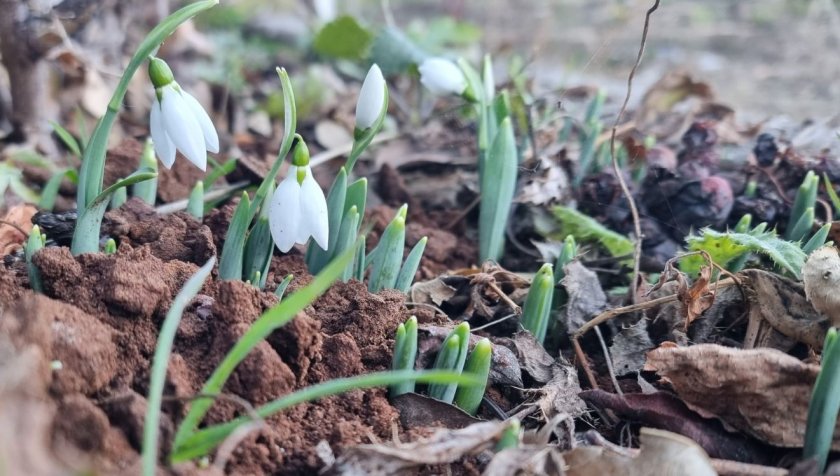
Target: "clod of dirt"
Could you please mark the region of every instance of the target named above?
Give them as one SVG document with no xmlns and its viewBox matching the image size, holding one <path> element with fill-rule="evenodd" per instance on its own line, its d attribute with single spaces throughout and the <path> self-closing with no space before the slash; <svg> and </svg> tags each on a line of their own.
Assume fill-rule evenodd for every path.
<svg viewBox="0 0 840 476">
<path fill-rule="evenodd" d="M 164 262 L 153 255 L 148 247 L 133 249 L 124 245 L 114 255 L 86 254 L 74 258 L 67 248 L 52 247 L 43 249 L 32 260 L 40 270 L 46 294 L 74 305 L 92 314 L 108 311 L 115 315 L 140 319 L 149 318 L 158 310 L 166 310 L 174 296 L 184 283 L 197 269 L 195 265 L 177 261 Z"/>
<path fill-rule="evenodd" d="M 188 214 L 181 212 L 168 215 L 159 215 L 148 204 L 137 198 L 132 198 L 119 208 L 108 212 L 105 216 L 109 223 L 107 233 L 121 244 L 125 241 L 135 247 L 148 245 L 153 255 L 164 261 L 178 260 L 202 265 L 211 257 L 218 253 L 210 229 Z"/>
</svg>

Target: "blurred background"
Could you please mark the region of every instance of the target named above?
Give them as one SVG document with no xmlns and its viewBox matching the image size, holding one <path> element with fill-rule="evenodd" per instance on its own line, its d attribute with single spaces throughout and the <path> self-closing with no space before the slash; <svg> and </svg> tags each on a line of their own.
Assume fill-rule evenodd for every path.
<svg viewBox="0 0 840 476">
<path fill-rule="evenodd" d="M 506 65 L 515 57 L 533 83 L 534 93 L 583 86 L 598 86 L 620 97 L 637 51 L 643 17 L 651 1 L 617 0 L 367 1 L 228 0 L 195 21 L 198 33 L 182 30 L 171 46 L 192 50 L 188 55 L 195 67 L 186 72 L 234 91 L 243 85 L 249 72 L 290 61 L 295 52 L 307 55 L 307 46 L 319 25 L 339 15 L 350 14 L 373 36 L 386 27 L 396 28 L 430 54 L 463 55 L 475 61 L 484 52 L 494 53 L 500 82 L 505 80 Z M 636 81 L 636 100 L 666 72 L 682 69 L 696 81 L 708 84 L 717 99 L 733 108 L 741 120 L 753 122 L 783 114 L 798 120 L 824 118 L 835 115 L 840 63 L 833 59 L 840 37 L 840 14 L 833 0 L 711 0 L 702 2 L 673 0 L 665 1 L 653 17 L 647 51 Z M 114 0 L 2 0 L 2 37 L 3 70 L 0 75 L 0 137 L 13 142 L 26 139 L 23 131 L 43 129 L 44 121 L 60 119 L 66 106 L 81 99 L 86 112 L 94 116 L 101 112 L 119 70 L 143 32 L 159 18 L 181 5 L 177 1 L 133 2 Z"/>
</svg>

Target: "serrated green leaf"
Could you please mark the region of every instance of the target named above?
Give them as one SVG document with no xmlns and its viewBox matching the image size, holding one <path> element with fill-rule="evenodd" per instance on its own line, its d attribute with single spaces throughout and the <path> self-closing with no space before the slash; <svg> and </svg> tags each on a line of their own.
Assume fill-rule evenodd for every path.
<svg viewBox="0 0 840 476">
<path fill-rule="evenodd" d="M 344 15 L 323 26 L 314 39 L 313 48 L 319 55 L 331 58 L 341 59 L 358 60 L 365 58 L 373 41 L 373 34 L 359 24 L 352 16 Z"/>
<path fill-rule="evenodd" d="M 786 270 L 798 278 L 802 267 L 806 259 L 806 255 L 797 244 L 779 238 L 774 231 L 770 231 L 759 233 L 737 233 L 729 232 L 723 233 L 705 227 L 699 236 L 691 236 L 687 238 L 688 251 L 705 250 L 716 263 L 725 268 L 731 261 L 746 253 L 753 252 L 763 254 L 771 258 L 777 265 Z M 680 262 L 681 270 L 691 275 L 695 275 L 703 264 L 704 260 L 702 256 L 691 256 L 684 259 Z"/>
<path fill-rule="evenodd" d="M 594 219 L 568 207 L 558 206 L 553 209 L 554 216 L 561 222 L 563 236 L 574 235 L 576 239 L 581 241 L 588 240 L 595 240 L 605 247 L 610 254 L 615 257 L 627 256 L 633 253 L 634 247 L 633 242 L 628 238 L 603 226 Z"/>
</svg>

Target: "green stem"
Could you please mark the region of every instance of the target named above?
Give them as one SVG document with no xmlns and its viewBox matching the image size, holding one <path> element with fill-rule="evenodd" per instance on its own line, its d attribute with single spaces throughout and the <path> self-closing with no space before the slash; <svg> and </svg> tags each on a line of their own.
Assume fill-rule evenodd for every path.
<svg viewBox="0 0 840 476">
<path fill-rule="evenodd" d="M 77 206 L 79 210 L 85 209 L 101 192 L 103 187 L 104 165 L 106 155 L 108 138 L 125 97 L 130 81 L 143 62 L 158 48 L 160 44 L 182 24 L 199 13 L 216 5 L 219 0 L 203 0 L 186 6 L 172 14 L 155 27 L 145 38 L 138 48 L 125 70 L 108 105 L 105 115 L 100 119 L 84 152 L 81 168 L 77 194 Z"/>
</svg>

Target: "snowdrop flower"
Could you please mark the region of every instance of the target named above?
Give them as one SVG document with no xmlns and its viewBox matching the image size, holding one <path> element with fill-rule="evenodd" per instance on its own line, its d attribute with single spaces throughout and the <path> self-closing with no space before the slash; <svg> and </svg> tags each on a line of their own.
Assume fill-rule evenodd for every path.
<svg viewBox="0 0 840 476">
<path fill-rule="evenodd" d="M 207 113 L 193 96 L 183 91 L 174 78 L 171 70 L 165 62 L 158 58 L 151 58 L 149 66 L 149 75 L 155 89 L 155 100 L 152 105 L 150 116 L 150 129 L 156 154 L 166 168 L 171 168 L 174 163 L 176 155 L 176 147 L 191 162 L 203 171 L 206 170 L 207 152 L 219 152 L 219 142 L 217 133 Z"/>
<path fill-rule="evenodd" d="M 383 112 L 385 105 L 385 92 L 386 84 L 380 68 L 374 63 L 369 70 L 366 76 L 360 91 L 356 106 L 355 114 L 356 128 L 360 130 L 364 130 L 373 126 Z"/>
<path fill-rule="evenodd" d="M 419 68 L 421 83 L 434 94 L 441 95 L 451 94 L 460 95 L 464 94 L 467 88 L 467 83 L 463 73 L 458 66 L 451 61 L 441 58 L 430 58 L 423 61 Z"/>
<path fill-rule="evenodd" d="M 322 249 L 327 250 L 329 233 L 328 210 L 324 193 L 313 177 L 309 164 L 309 151 L 303 140 L 298 137 L 298 144 L 293 155 L 292 164 L 286 177 L 278 186 L 271 200 L 269 211 L 269 224 L 272 237 L 280 252 L 288 252 L 296 243 L 305 244 L 311 236 Z"/>
</svg>

